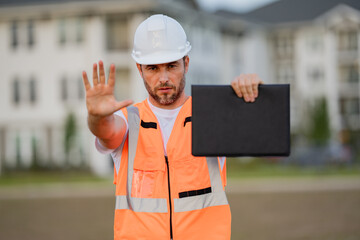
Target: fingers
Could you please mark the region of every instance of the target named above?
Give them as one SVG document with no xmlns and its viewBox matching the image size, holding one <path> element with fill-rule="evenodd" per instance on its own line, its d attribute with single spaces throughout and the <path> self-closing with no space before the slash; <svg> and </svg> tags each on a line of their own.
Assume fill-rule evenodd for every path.
<svg viewBox="0 0 360 240">
<path fill-rule="evenodd" d="M 258 96 L 258 87 L 260 80 L 261 79 L 258 79 L 257 75 L 254 74 L 253 78 L 251 80 L 251 85 L 254 98 L 257 98 Z"/>
<path fill-rule="evenodd" d="M 96 86 L 98 83 L 98 76 L 97 69 L 97 65 L 95 62 L 93 65 L 93 86 Z"/>
<path fill-rule="evenodd" d="M 259 93 L 258 88 L 259 90 L 259 85 L 264 84 L 264 82 L 259 78 L 257 74 L 254 74 L 253 82 L 252 83 L 253 87 L 253 91 L 256 99 L 258 97 Z"/>
<path fill-rule="evenodd" d="M 82 74 L 83 81 L 85 89 L 86 90 L 90 89 L 91 87 L 90 83 L 89 83 L 87 75 L 85 71 L 83 71 Z"/>
<path fill-rule="evenodd" d="M 93 86 L 95 86 L 99 84 L 106 84 L 106 79 L 105 74 L 103 61 L 100 60 L 98 64 L 94 62 L 93 67 Z M 113 64 L 111 64 L 110 68 L 110 72 L 109 77 L 108 84 L 113 87 L 115 84 L 115 65 Z M 85 84 L 84 74 L 83 72 L 84 86 Z M 99 74 L 98 71 L 98 66 L 99 64 Z M 87 85 L 90 86 L 90 85 L 91 84 Z M 87 75 L 86 78 L 87 80 Z M 86 76 L 86 73 L 85 74 Z"/>
<path fill-rule="evenodd" d="M 241 98 L 242 96 L 242 94 L 240 90 L 238 78 L 235 78 L 231 83 L 231 85 L 233 89 L 237 95 L 237 96 Z"/>
<path fill-rule="evenodd" d="M 114 87 L 115 83 L 115 66 L 116 65 L 112 64 L 110 66 L 110 71 L 109 76 L 108 83 L 110 87 Z"/>
<path fill-rule="evenodd" d="M 104 69 L 104 65 L 102 61 L 100 59 L 99 64 L 99 74 L 100 82 L 101 84 L 105 84 L 106 81 Z"/>
<path fill-rule="evenodd" d="M 256 100 L 254 99 L 258 97 L 258 88 L 259 84 L 263 84 L 263 81 L 255 74 L 241 74 L 241 75 L 235 78 L 231 83 L 231 85 L 238 96 L 239 97 L 243 97 L 246 102 L 253 102 Z"/>
<path fill-rule="evenodd" d="M 252 83 L 252 79 L 251 76 L 249 76 L 245 75 L 245 82 L 244 86 L 246 93 L 244 95 L 245 100 L 248 101 L 252 102 L 255 101 L 255 97 L 253 91 Z"/>
<path fill-rule="evenodd" d="M 243 96 L 244 100 L 248 102 L 249 101 L 248 96 L 249 98 L 249 95 L 247 91 L 248 88 L 246 86 L 246 75 L 242 75 L 239 80 L 239 88 Z"/>
</svg>

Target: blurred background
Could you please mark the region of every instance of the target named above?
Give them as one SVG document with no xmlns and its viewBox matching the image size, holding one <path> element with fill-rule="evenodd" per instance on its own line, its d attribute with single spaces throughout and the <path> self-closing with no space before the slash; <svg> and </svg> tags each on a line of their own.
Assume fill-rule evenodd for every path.
<svg viewBox="0 0 360 240">
<path fill-rule="evenodd" d="M 360 239 L 360 79 L 359 71 L 360 49 L 360 0 L 350 0 L 145 0 L 0 0 L 0 239 L 112 239 L 113 211 L 115 202 L 112 182 L 113 164 L 110 156 L 98 154 L 94 146 L 94 138 L 87 128 L 85 98 L 81 75 L 83 69 L 91 76 L 93 62 L 103 60 L 107 69 L 113 62 L 116 66 L 116 97 L 120 100 L 131 98 L 136 102 L 148 96 L 131 55 L 133 36 L 137 25 L 152 14 L 163 13 L 176 19 L 182 24 L 192 45 L 190 64 L 185 91 L 190 95 L 191 84 L 229 84 L 234 77 L 242 73 L 257 73 L 266 84 L 289 83 L 291 87 L 291 156 L 286 158 L 232 158 L 228 160 L 228 194 L 233 216 L 233 239 L 330 239 L 349 240 Z"/>
</svg>

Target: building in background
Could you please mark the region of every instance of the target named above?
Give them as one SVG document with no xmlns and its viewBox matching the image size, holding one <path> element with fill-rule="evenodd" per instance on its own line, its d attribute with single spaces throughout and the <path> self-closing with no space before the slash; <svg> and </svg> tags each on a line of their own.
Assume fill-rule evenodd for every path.
<svg viewBox="0 0 360 240">
<path fill-rule="evenodd" d="M 360 45 L 360 2 L 356 0 L 281 0 L 244 14 L 222 11 L 211 13 L 201 10 L 195 0 L 74 0 L 0 0 L 0 169 L 28 168 L 35 164 L 44 167 L 89 167 L 97 174 L 109 174 L 112 169 L 112 163 L 108 157 L 97 153 L 94 147 L 94 138 L 86 127 L 85 93 L 82 85 L 81 72 L 85 70 L 91 75 L 93 63 L 102 59 L 107 67 L 113 62 L 116 66 L 116 95 L 119 100 L 130 98 L 136 101 L 146 98 L 147 94 L 134 62 L 130 56 L 134 32 L 139 23 L 152 14 L 163 13 L 175 18 L 183 25 L 193 48 L 190 54 L 190 65 L 185 91 L 190 94 L 190 84 L 228 84 L 238 73 L 256 73 L 267 83 L 291 83 L 291 118 L 292 132 L 302 137 L 310 122 L 309 113 L 318 99 L 326 98 L 333 142 L 339 140 L 339 133 L 351 132 L 360 139 L 360 94 L 359 73 Z M 65 146 L 71 139 L 71 148 L 66 150 Z"/>
<path fill-rule="evenodd" d="M 243 58 L 242 70 L 246 72 L 258 72 L 267 83 L 291 83 L 291 123 L 293 132 L 304 135 L 310 121 L 310 113 L 318 99 L 326 98 L 331 129 L 332 141 L 339 141 L 339 134 L 350 131 L 360 145 L 360 88 L 359 77 L 360 43 L 360 0 L 280 0 L 245 14 L 236 14 L 219 10 L 218 15 L 253 23 L 250 27 L 246 29 L 244 35 L 241 39 Z"/>
<path fill-rule="evenodd" d="M 242 21 L 229 19 L 201 11 L 195 1 L 163 0 L 123 0 L 115 1 L 77 0 L 73 1 L 61 0 L 0 0 L 0 166 L 0 170 L 9 169 L 37 167 L 54 168 L 90 167 L 92 171 L 100 175 L 111 173 L 112 163 L 108 157 L 97 153 L 94 147 L 94 138 L 87 128 L 86 117 L 85 94 L 82 83 L 81 72 L 85 69 L 91 76 L 93 63 L 103 59 L 107 70 L 111 62 L 116 65 L 116 84 L 115 95 L 120 100 L 129 98 L 138 101 L 148 96 L 139 75 L 135 63 L 130 56 L 132 48 L 133 35 L 138 24 L 152 14 L 161 13 L 174 17 L 183 25 L 193 47 L 189 57 L 191 62 L 187 79 L 186 93 L 190 94 L 190 85 L 194 83 L 215 84 L 228 84 L 241 70 L 241 63 L 239 39 L 243 34 L 245 25 Z"/>
</svg>

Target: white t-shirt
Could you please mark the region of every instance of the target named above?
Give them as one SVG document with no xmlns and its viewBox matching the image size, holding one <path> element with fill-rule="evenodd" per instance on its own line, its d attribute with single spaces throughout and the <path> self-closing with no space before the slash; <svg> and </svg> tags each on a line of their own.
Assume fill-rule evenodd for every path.
<svg viewBox="0 0 360 240">
<path fill-rule="evenodd" d="M 166 146 L 168 141 L 174 125 L 175 121 L 180 110 L 182 106 L 178 107 L 179 108 L 169 110 L 156 107 L 150 103 L 151 102 L 147 99 L 149 105 L 152 111 L 157 118 L 157 119 L 159 123 L 163 141 L 164 153 L 167 157 Z"/>
<path fill-rule="evenodd" d="M 159 108 L 150 103 L 149 99 L 147 99 L 148 105 L 149 103 L 150 108 L 156 117 L 160 126 L 163 142 L 164 153 L 167 157 L 166 146 L 173 128 L 175 121 L 180 110 L 182 106 L 175 109 L 165 109 Z M 99 152 L 106 154 L 111 154 L 115 164 L 116 170 L 118 171 L 120 165 L 121 155 L 122 150 L 128 131 L 128 123 L 126 118 L 121 110 L 114 113 L 121 117 L 125 120 L 127 130 L 121 145 L 116 149 L 108 149 L 101 145 L 97 138 L 96 143 L 96 147 Z M 221 156 L 220 160 L 221 168 L 222 170 L 225 162 L 225 158 Z"/>
</svg>

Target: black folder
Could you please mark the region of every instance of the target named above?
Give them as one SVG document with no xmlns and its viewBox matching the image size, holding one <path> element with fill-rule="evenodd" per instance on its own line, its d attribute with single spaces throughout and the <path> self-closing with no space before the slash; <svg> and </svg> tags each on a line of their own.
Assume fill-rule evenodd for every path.
<svg viewBox="0 0 360 240">
<path fill-rule="evenodd" d="M 231 86 L 209 85 L 192 85 L 192 154 L 195 156 L 288 156 L 290 153 L 290 93 L 289 84 L 279 84 L 273 85 L 263 84 L 259 86 L 259 94 L 254 103 L 247 103 L 241 98 L 237 97 Z"/>
</svg>

